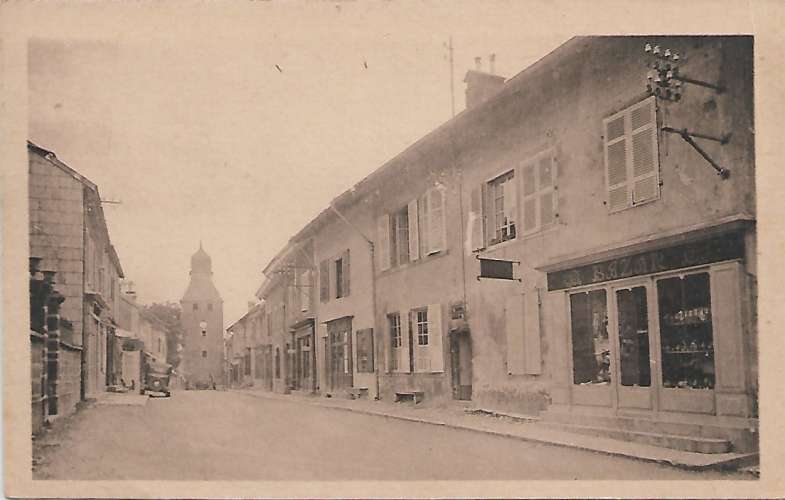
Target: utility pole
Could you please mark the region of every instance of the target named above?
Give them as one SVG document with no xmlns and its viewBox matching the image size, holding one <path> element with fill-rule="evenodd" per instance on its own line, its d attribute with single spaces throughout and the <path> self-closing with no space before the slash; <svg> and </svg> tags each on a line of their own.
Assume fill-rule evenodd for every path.
<svg viewBox="0 0 785 500">
<path fill-rule="evenodd" d="M 454 62 L 453 51 L 452 38 L 450 35 L 448 45 L 449 58 L 450 74 L 450 86 L 451 108 L 451 117 L 455 118 L 455 106 L 454 83 Z"/>
</svg>

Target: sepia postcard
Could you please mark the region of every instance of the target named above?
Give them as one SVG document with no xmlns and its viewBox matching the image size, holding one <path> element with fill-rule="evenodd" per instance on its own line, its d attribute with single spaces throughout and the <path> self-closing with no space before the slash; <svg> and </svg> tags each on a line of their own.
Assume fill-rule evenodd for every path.
<svg viewBox="0 0 785 500">
<path fill-rule="evenodd" d="M 785 10 L 780 2 L 549 2 L 500 0 L 487 2 L 8 2 L 0 4 L 0 62 L 4 412 L 4 495 L 16 498 L 766 498 L 783 496 L 781 411 L 780 258 L 783 252 L 780 160 Z"/>
</svg>

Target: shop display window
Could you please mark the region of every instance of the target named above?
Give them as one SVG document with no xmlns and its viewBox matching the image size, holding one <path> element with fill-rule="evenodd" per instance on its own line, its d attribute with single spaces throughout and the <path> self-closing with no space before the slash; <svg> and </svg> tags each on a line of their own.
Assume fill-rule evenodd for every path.
<svg viewBox="0 0 785 500">
<path fill-rule="evenodd" d="M 585 385 L 596 384 L 607 384 L 611 381 L 610 370 L 610 345 L 608 335 L 607 300 L 605 290 L 596 290 L 588 292 L 570 294 L 573 365 L 573 379 L 575 384 Z"/>
<path fill-rule="evenodd" d="M 619 334 L 620 383 L 624 386 L 631 386 L 650 387 L 651 381 L 648 317 L 647 297 L 645 287 L 640 286 L 635 288 L 617 290 L 616 295 L 618 312 Z"/>
<path fill-rule="evenodd" d="M 674 388 L 713 389 L 715 382 L 714 352 L 710 295 L 710 282 L 708 273 L 699 273 L 659 280 L 657 284 L 660 322 L 662 361 L 662 381 L 665 388 Z"/>
</svg>

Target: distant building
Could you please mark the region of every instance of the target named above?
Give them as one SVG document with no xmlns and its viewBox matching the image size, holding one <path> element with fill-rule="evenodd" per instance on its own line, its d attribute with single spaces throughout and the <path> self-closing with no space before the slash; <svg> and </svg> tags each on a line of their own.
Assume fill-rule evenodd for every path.
<svg viewBox="0 0 785 500">
<path fill-rule="evenodd" d="M 199 249 L 191 258 L 190 282 L 181 300 L 184 347 L 183 358 L 179 371 L 183 373 L 189 386 L 196 387 L 222 383 L 224 371 L 223 310 L 223 301 L 212 280 L 211 259 L 200 244 Z"/>
</svg>

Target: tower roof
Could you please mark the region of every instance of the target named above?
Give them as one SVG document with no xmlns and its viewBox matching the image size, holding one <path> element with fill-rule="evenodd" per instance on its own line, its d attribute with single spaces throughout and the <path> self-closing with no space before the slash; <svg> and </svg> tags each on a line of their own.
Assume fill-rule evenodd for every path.
<svg viewBox="0 0 785 500">
<path fill-rule="evenodd" d="M 202 273 L 211 274 L 211 258 L 204 250 L 200 240 L 200 245 L 198 250 L 192 255 L 191 260 L 191 274 Z"/>
<path fill-rule="evenodd" d="M 181 301 L 221 301 L 221 297 L 212 280 L 211 259 L 209 255 L 205 252 L 200 241 L 199 249 L 191 256 L 191 262 L 190 281 Z"/>
</svg>

